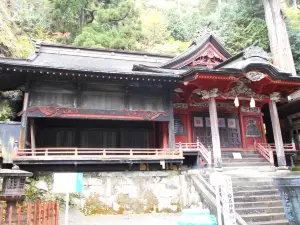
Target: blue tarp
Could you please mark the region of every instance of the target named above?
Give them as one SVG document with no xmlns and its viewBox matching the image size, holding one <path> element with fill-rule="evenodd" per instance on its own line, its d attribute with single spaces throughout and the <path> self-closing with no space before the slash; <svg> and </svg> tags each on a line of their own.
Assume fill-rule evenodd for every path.
<svg viewBox="0 0 300 225">
<path fill-rule="evenodd" d="M 16 141 L 19 142 L 20 135 L 21 123 L 19 122 L 0 122 L 0 144 L 2 152 L 3 159 L 3 163 L 12 163 L 13 159 L 12 160 L 13 154 L 13 150 Z"/>
<path fill-rule="evenodd" d="M 211 215 L 208 209 L 185 209 L 184 211 L 183 209 L 182 215 L 180 218 L 178 222 L 178 225 L 215 225 L 217 224 L 215 216 Z"/>
</svg>

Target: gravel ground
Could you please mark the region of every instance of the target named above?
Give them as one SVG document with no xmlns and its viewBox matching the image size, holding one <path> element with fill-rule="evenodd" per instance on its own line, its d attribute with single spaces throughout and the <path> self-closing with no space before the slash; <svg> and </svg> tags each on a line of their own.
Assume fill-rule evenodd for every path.
<svg viewBox="0 0 300 225">
<path fill-rule="evenodd" d="M 123 215 L 102 215 L 86 216 L 75 208 L 69 210 L 69 225 L 176 225 L 179 218 L 180 214 L 147 214 L 139 215 L 141 214 Z M 64 216 L 64 212 L 60 212 L 60 225 L 65 225 Z"/>
</svg>

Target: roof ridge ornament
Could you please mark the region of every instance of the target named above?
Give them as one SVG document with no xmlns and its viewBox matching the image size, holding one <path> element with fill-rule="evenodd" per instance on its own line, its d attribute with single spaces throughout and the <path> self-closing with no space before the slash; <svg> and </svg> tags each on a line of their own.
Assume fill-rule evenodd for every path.
<svg viewBox="0 0 300 225">
<path fill-rule="evenodd" d="M 281 96 L 279 92 L 274 92 L 270 94 L 270 100 L 272 101 L 279 102 L 281 98 Z"/>
<path fill-rule="evenodd" d="M 267 52 L 263 50 L 264 49 L 256 45 L 257 46 L 253 45 L 252 45 L 250 46 L 243 51 L 243 58 L 246 59 L 253 57 L 258 57 L 264 59 L 268 61 L 270 61 L 270 58 Z"/>
<path fill-rule="evenodd" d="M 250 80 L 254 82 L 260 81 L 261 80 L 265 78 L 266 76 L 267 75 L 263 73 L 258 71 L 250 71 L 246 73 L 246 77 Z"/>
</svg>

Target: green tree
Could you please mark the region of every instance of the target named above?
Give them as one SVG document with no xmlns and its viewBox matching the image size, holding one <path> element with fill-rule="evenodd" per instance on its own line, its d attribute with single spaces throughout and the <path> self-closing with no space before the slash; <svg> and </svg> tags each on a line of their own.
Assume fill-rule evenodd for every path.
<svg viewBox="0 0 300 225">
<path fill-rule="evenodd" d="M 220 8 L 218 13 L 217 24 L 222 40 L 224 41 L 227 48 L 231 53 L 235 54 L 239 52 L 252 44 L 259 39 L 260 43 L 260 46 L 264 48 L 267 52 L 269 50 L 268 33 L 266 25 L 264 19 L 264 14 L 263 7 L 260 0 L 242 0 L 233 4 L 227 4 Z"/>
<path fill-rule="evenodd" d="M 113 0 L 109 3 L 104 5 L 98 8 L 95 14 L 95 18 L 93 22 L 85 27 L 83 29 L 82 33 L 78 35 L 74 41 L 74 44 L 82 46 L 92 46 L 108 48 L 129 49 L 133 50 L 137 50 L 141 48 L 140 42 L 142 39 L 142 32 L 140 19 L 138 10 L 135 9 L 135 5 L 133 1 L 129 0 L 124 1 L 120 0 Z"/>
</svg>

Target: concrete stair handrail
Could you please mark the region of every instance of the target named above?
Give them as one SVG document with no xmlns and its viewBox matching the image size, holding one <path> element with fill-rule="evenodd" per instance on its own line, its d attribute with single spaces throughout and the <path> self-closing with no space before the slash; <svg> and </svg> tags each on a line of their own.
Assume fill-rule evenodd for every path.
<svg viewBox="0 0 300 225">
<path fill-rule="evenodd" d="M 189 175 L 193 182 L 196 188 L 198 188 L 201 196 L 207 203 L 212 209 L 216 211 L 217 207 L 216 200 L 215 190 L 205 179 L 200 173 L 196 173 L 198 174 L 191 174 Z M 247 225 L 247 222 L 236 212 L 235 211 L 236 216 L 236 220 L 238 225 Z M 222 208 L 222 216 L 223 214 L 223 206 Z M 222 207 L 222 203 L 221 201 L 221 205 Z"/>
</svg>

